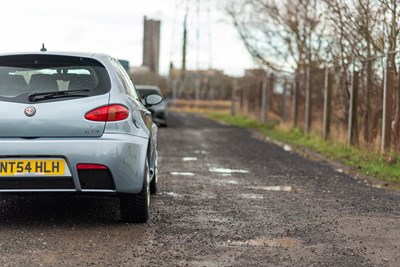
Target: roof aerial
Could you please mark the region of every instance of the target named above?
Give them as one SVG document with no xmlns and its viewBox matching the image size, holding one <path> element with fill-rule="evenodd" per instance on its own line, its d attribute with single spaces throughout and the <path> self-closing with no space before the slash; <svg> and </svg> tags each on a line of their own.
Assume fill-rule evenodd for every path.
<svg viewBox="0 0 400 267">
<path fill-rule="evenodd" d="M 47 50 L 44 45 L 44 43 L 42 43 L 42 48 L 39 50 L 42 52 L 46 52 Z"/>
</svg>

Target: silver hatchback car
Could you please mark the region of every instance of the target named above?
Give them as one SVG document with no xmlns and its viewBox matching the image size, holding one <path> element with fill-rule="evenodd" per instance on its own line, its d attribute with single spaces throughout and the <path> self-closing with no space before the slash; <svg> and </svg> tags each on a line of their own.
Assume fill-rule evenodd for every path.
<svg viewBox="0 0 400 267">
<path fill-rule="evenodd" d="M 0 192 L 17 193 L 45 193 L 49 192 L 114 195 L 120 198 L 122 220 L 128 222 L 145 223 L 149 217 L 150 193 L 157 192 L 157 129 L 147 108 L 160 103 L 163 99 L 158 95 L 148 95 L 142 103 L 128 75 L 116 59 L 104 54 L 33 52 L 33 53 L 0 54 Z"/>
</svg>

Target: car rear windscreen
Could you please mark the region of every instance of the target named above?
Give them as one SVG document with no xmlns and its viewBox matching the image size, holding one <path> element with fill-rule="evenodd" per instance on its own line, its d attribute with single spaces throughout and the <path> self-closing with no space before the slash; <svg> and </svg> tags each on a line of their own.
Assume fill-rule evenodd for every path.
<svg viewBox="0 0 400 267">
<path fill-rule="evenodd" d="M 60 95 L 79 90 L 82 94 L 75 94 L 73 97 L 100 95 L 109 92 L 111 85 L 110 79 L 106 69 L 100 62 L 91 58 L 87 58 L 70 56 L 48 55 L 38 55 L 24 55 L 0 56 L 0 100 L 14 102 L 31 102 L 30 97 L 34 94 L 38 94 L 42 95 L 48 92 L 54 92 Z M 60 98 L 45 98 L 44 101 L 58 101 L 72 98 Z"/>
</svg>

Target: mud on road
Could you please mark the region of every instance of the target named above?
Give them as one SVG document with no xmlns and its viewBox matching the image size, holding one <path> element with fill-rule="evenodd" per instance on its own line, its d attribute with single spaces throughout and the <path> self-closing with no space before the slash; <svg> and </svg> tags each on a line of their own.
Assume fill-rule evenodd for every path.
<svg viewBox="0 0 400 267">
<path fill-rule="evenodd" d="M 311 161 L 275 145 L 254 138 L 251 132 L 219 124 L 194 115 L 171 114 L 170 127 L 159 129 L 160 181 L 159 193 L 152 197 L 150 222 L 143 225 L 126 224 L 119 222 L 118 200 L 110 198 L 93 198 L 70 196 L 28 196 L 24 197 L 0 196 L 0 266 L 241 266 L 400 266 L 399 248 L 400 244 L 400 193 L 374 188 L 364 180 L 344 174 L 325 162 Z"/>
</svg>

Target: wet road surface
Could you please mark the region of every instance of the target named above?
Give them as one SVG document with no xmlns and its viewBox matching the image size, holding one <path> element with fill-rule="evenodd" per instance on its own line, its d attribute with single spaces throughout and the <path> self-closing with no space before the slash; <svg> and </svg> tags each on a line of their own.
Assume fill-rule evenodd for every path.
<svg viewBox="0 0 400 267">
<path fill-rule="evenodd" d="M 365 181 L 339 172 L 326 163 L 310 161 L 282 148 L 255 138 L 251 132 L 212 122 L 195 115 L 171 114 L 170 127 L 159 129 L 160 181 L 159 193 L 152 197 L 150 222 L 143 225 L 126 224 L 119 222 L 118 200 L 111 198 L 94 198 L 70 196 L 28 196 L 24 197 L 0 196 L 0 266 L 273 266 L 400 266 L 400 193 L 374 188 Z"/>
</svg>

